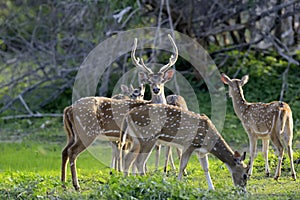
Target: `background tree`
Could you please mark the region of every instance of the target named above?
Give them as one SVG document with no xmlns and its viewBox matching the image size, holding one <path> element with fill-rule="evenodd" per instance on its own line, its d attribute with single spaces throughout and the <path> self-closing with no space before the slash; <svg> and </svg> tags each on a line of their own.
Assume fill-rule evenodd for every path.
<svg viewBox="0 0 300 200">
<path fill-rule="evenodd" d="M 0 73 L 0 112 L 3 116 L 26 117 L 60 114 L 65 106 L 71 103 L 70 98 L 71 90 L 77 70 L 87 55 L 97 44 L 120 31 L 146 26 L 154 26 L 172 29 L 186 34 L 194 38 L 207 49 L 219 68 L 237 75 L 253 54 L 258 54 L 264 58 L 269 55 L 277 59 L 285 61 L 284 68 L 276 72 L 282 82 L 280 98 L 282 99 L 288 82 L 287 76 L 291 65 L 298 66 L 297 49 L 299 50 L 300 28 L 300 0 L 273 0 L 269 1 L 235 0 L 215 0 L 209 1 L 199 0 L 177 1 L 163 0 L 129 0 L 117 2 L 113 1 L 86 1 L 80 0 L 60 1 L 6 0 L 0 4 Z M 98 95 L 107 96 L 111 94 L 110 82 L 115 81 L 121 74 L 129 69 L 128 54 L 114 62 L 113 67 L 106 71 L 99 86 Z M 196 75 L 190 66 L 179 62 L 178 68 L 184 74 L 192 79 L 197 79 L 197 83 L 201 82 L 201 77 Z M 300 92 L 296 90 L 292 95 L 296 101 Z"/>
</svg>

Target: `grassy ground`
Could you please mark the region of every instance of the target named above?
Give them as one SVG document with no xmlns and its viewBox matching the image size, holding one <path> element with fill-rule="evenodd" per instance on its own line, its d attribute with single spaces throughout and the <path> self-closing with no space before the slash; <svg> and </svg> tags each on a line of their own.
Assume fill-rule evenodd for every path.
<svg viewBox="0 0 300 200">
<path fill-rule="evenodd" d="M 298 181 L 292 181 L 290 176 L 288 159 L 284 160 L 282 176 L 278 182 L 264 176 L 264 162 L 260 153 L 256 159 L 253 177 L 248 183 L 247 189 L 247 193 L 240 193 L 238 189 L 234 188 L 232 182 L 229 172 L 224 164 L 212 156 L 209 157 L 210 165 L 210 172 L 217 191 L 208 191 L 204 174 L 196 157 L 192 157 L 188 165 L 188 175 L 184 177 L 182 181 L 176 180 L 176 171 L 170 170 L 168 174 L 164 175 L 161 170 L 156 173 L 153 169 L 153 157 L 149 163 L 150 173 L 146 176 L 130 176 L 125 178 L 122 174 L 115 172 L 111 172 L 108 166 L 110 161 L 110 149 L 108 143 L 98 142 L 87 151 L 80 155 L 78 159 L 78 167 L 79 181 L 82 188 L 82 192 L 75 192 L 72 186 L 69 168 L 67 174 L 67 189 L 62 189 L 60 179 L 61 151 L 65 144 L 66 137 L 62 128 L 61 119 L 41 119 L 28 121 L 24 120 L 14 123 L 1 123 L 0 148 L 1 152 L 0 161 L 0 199 L 300 199 L 300 190 Z M 274 174 L 277 160 L 276 156 L 272 150 L 269 156 L 272 175 Z M 295 158 L 300 158 L 300 153 L 299 149 L 295 149 Z M 244 144 L 240 145 L 232 144 L 239 149 L 243 148 Z M 296 165 L 296 171 L 299 171 L 299 166 Z"/>
</svg>

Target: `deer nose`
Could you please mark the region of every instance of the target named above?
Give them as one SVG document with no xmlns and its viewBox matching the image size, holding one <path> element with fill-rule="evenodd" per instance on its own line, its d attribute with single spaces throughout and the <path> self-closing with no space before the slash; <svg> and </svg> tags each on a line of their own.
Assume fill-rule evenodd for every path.
<svg viewBox="0 0 300 200">
<path fill-rule="evenodd" d="M 160 92 L 160 89 L 156 87 L 154 89 L 153 87 L 153 91 L 156 95 L 157 94 Z"/>
</svg>

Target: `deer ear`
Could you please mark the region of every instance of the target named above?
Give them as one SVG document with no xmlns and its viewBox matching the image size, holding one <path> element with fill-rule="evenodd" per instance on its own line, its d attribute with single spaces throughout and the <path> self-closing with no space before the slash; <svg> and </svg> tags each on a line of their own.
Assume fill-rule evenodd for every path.
<svg viewBox="0 0 300 200">
<path fill-rule="evenodd" d="M 231 81 L 231 80 L 227 75 L 223 73 L 221 76 L 221 79 L 223 83 L 228 85 Z"/>
<path fill-rule="evenodd" d="M 124 93 L 129 93 L 129 89 L 126 85 L 122 84 L 121 85 L 121 91 Z"/>
<path fill-rule="evenodd" d="M 139 74 L 139 79 L 142 84 L 147 83 L 148 83 L 148 75 L 147 74 L 143 72 L 139 72 L 138 76 Z"/>
<path fill-rule="evenodd" d="M 165 72 L 164 77 L 164 82 L 166 82 L 170 80 L 171 80 L 175 73 L 175 70 L 167 70 L 169 71 Z"/>
<path fill-rule="evenodd" d="M 237 158 L 241 157 L 240 153 L 237 151 L 234 152 L 234 157 Z"/>
<path fill-rule="evenodd" d="M 246 84 L 247 83 L 249 79 L 249 75 L 246 75 L 242 77 L 241 82 L 242 82 L 242 86 Z"/>
</svg>

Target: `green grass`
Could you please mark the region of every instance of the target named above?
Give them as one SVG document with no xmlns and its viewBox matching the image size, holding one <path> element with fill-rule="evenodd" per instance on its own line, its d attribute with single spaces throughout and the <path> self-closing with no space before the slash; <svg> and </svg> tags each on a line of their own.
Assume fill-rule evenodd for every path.
<svg viewBox="0 0 300 200">
<path fill-rule="evenodd" d="M 289 169 L 289 159 L 284 160 L 283 165 L 282 176 L 278 182 L 270 178 L 266 178 L 264 174 L 264 162 L 260 152 L 255 162 L 253 176 L 248 182 L 247 193 L 240 193 L 238 189 L 234 187 L 229 172 L 224 164 L 212 156 L 209 156 L 210 166 L 210 171 L 216 191 L 209 191 L 203 171 L 196 156 L 192 156 L 187 167 L 188 173 L 181 182 L 176 179 L 177 171 L 170 170 L 166 175 L 162 173 L 162 168 L 158 171 L 154 171 L 154 157 L 150 157 L 149 172 L 146 176 L 133 176 L 125 177 L 120 173 L 112 171 L 109 167 L 111 151 L 108 143 L 98 142 L 79 156 L 77 164 L 79 182 L 82 188 L 81 192 L 76 192 L 72 187 L 70 170 L 68 165 L 66 189 L 62 189 L 60 179 L 61 157 L 61 150 L 65 145 L 66 137 L 61 124 L 61 119 L 35 119 L 29 124 L 27 120 L 21 120 L 16 123 L 1 123 L 0 164 L 0 199 L 300 199 L 300 193 L 299 182 L 291 180 Z M 272 176 L 274 174 L 278 158 L 271 149 L 269 157 Z M 247 143 L 242 136 L 238 141 L 243 144 L 232 144 L 232 149 L 243 150 Z M 238 124 L 234 129 L 226 124 L 225 129 L 234 130 L 233 134 L 245 134 Z M 295 148 L 294 157 L 299 159 L 300 155 L 299 149 Z M 42 128 L 42 124 L 50 120 L 46 128 Z M 6 142 L 13 137 L 16 142 Z M 227 134 L 228 140 L 234 139 Z M 296 166 L 296 171 L 299 171 L 300 166 Z M 236 120 L 229 116 L 229 120 Z M 163 161 L 161 157 L 161 168 Z M 178 168 L 178 159 L 176 163 Z"/>
</svg>

